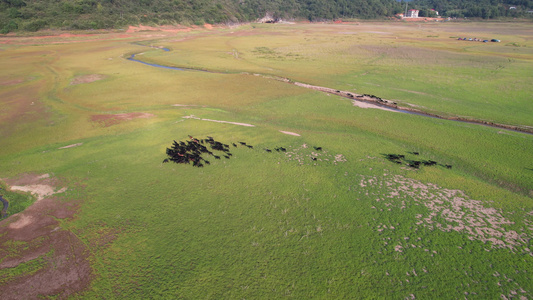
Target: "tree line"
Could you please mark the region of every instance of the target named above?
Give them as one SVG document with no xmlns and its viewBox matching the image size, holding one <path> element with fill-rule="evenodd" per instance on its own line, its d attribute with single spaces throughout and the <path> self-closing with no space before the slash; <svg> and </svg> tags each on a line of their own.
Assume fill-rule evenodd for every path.
<svg viewBox="0 0 533 300">
<path fill-rule="evenodd" d="M 407 5 L 420 9 L 419 16 L 430 16 L 434 13 L 431 9 L 438 11 L 440 16 L 456 18 L 479 18 L 486 19 L 509 18 L 516 18 L 533 17 L 533 0 L 477 0 L 473 1 L 455 0 L 414 0 Z"/>
<path fill-rule="evenodd" d="M 172 24 L 193 25 L 246 22 L 255 20 L 268 14 L 279 19 L 293 19 L 315 21 L 343 19 L 380 19 L 392 17 L 404 10 L 404 3 L 393 0 L 52 0 L 0 0 L 0 33 L 7 33 L 13 31 L 35 31 L 45 28 L 52 28 L 72 30 L 84 29 L 118 28 L 134 24 L 142 24 L 163 25 Z M 516 17 L 526 14 L 527 10 L 531 10 L 533 0 L 509 0 L 505 3 L 501 0 L 413 0 L 408 7 L 420 9 L 422 16 L 431 14 L 431 9 L 437 9 L 443 16 L 494 18 L 502 16 L 509 17 Z M 517 8 L 510 11 L 511 4 Z"/>
</svg>

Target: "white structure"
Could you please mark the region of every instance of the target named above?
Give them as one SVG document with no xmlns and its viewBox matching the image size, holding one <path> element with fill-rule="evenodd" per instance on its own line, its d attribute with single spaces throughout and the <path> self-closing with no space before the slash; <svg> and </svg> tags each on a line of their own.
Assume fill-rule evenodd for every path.
<svg viewBox="0 0 533 300">
<path fill-rule="evenodd" d="M 406 16 L 404 17 L 409 18 L 418 18 L 419 10 L 411 9 L 409 11 L 408 9 Z"/>
</svg>

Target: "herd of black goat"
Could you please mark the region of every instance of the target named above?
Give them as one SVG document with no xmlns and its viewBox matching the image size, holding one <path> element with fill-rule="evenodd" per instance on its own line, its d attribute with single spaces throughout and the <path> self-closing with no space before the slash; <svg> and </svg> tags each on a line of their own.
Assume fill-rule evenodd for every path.
<svg viewBox="0 0 533 300">
<path fill-rule="evenodd" d="M 181 164 L 191 164 L 195 167 L 204 167 L 204 165 L 210 165 L 210 161 L 202 157 L 204 155 L 209 155 L 216 159 L 221 159 L 221 156 L 229 160 L 232 155 L 230 151 L 230 145 L 214 140 L 214 138 L 209 136 L 204 139 L 198 139 L 189 135 L 189 140 L 185 141 L 174 141 L 171 147 L 166 149 L 167 158 L 163 160 L 163 163 L 173 162 Z M 245 142 L 239 142 L 237 143 L 231 143 L 234 148 L 237 148 L 239 144 L 250 149 L 254 149 L 253 145 L 249 145 Z M 283 147 L 277 147 L 273 150 L 280 152 L 285 152 L 288 150 Z M 221 154 L 217 155 L 212 150 L 223 152 Z M 272 150 L 265 148 L 265 152 L 272 152 Z"/>
<path fill-rule="evenodd" d="M 191 164 L 195 167 L 204 167 L 204 165 L 211 165 L 210 161 L 202 157 L 204 155 L 209 155 L 216 159 L 224 158 L 229 159 L 233 155 L 230 151 L 230 145 L 214 140 L 214 138 L 209 136 L 204 139 L 198 139 L 189 135 L 189 140 L 185 141 L 173 141 L 172 147 L 165 150 L 168 158 L 163 160 L 163 163 L 174 162 L 180 164 Z M 439 165 L 435 160 L 416 160 L 406 159 L 405 155 L 401 154 L 381 154 L 388 160 L 400 165 L 406 165 L 417 170 L 422 166 L 434 166 Z M 244 142 L 237 142 L 242 146 L 251 149 L 255 147 Z M 285 152 L 288 150 L 284 147 L 275 147 L 274 150 L 278 152 Z M 440 164 L 450 170 L 452 166 L 448 164 Z M 317 151 L 321 151 L 323 147 L 312 147 Z M 418 156 L 420 152 L 408 152 L 413 155 Z M 238 143 L 231 143 L 234 148 L 238 147 Z M 265 151 L 271 153 L 272 149 L 264 148 Z M 221 154 L 215 154 L 212 150 L 221 152 Z M 312 160 L 317 160 L 317 157 L 311 157 Z"/>
<path fill-rule="evenodd" d="M 215 159 L 221 159 L 221 155 L 228 160 L 232 155 L 230 152 L 230 146 L 214 140 L 211 136 L 204 139 L 198 139 L 189 135 L 190 139 L 185 142 L 183 141 L 174 141 L 171 148 L 167 148 L 166 153 L 169 158 L 163 160 L 163 163 L 173 162 L 181 164 L 190 164 L 192 161 L 192 165 L 196 167 L 204 167 L 204 164 L 209 165 L 210 161 L 203 158 L 202 155 L 206 154 L 211 156 Z M 243 142 L 239 142 L 244 146 L 252 149 L 254 147 Z M 210 150 L 213 150 L 222 152 L 221 154 L 217 155 Z M 233 147 L 237 147 L 238 144 L 232 143 Z"/>
<path fill-rule="evenodd" d="M 419 169 L 421 165 L 426 166 L 434 166 L 439 164 L 435 161 L 431 160 L 410 160 L 405 158 L 405 155 L 397 154 L 383 154 L 384 157 L 390 161 L 395 163 L 398 164 L 402 165 L 404 164 L 412 168 Z M 442 166 L 448 168 L 446 169 L 451 169 L 453 165 L 445 164 L 444 165 L 440 165 Z M 418 156 L 420 152 L 409 152 L 412 154 Z"/>
<path fill-rule="evenodd" d="M 228 160 L 233 155 L 230 152 L 230 145 L 214 140 L 214 138 L 209 136 L 204 139 L 198 139 L 189 135 L 189 140 L 185 141 L 180 141 L 178 142 L 174 140 L 171 148 L 166 149 L 167 158 L 163 160 L 163 163 L 173 162 L 180 164 L 191 164 L 195 167 L 204 167 L 204 165 L 211 165 L 210 161 L 205 159 L 202 155 L 209 155 L 216 159 L 221 159 L 222 156 Z M 287 152 L 287 148 L 283 147 L 276 147 L 272 149 L 266 148 L 262 149 L 270 154 L 274 150 L 278 152 Z M 245 142 L 231 143 L 231 145 L 236 149 L 239 143 L 241 147 L 246 147 L 250 149 L 254 149 L 253 145 L 249 145 Z M 322 147 L 316 147 L 312 147 L 317 151 L 321 151 Z M 212 150 L 223 152 L 217 155 Z M 316 157 L 311 157 L 312 160 L 316 160 Z"/>
</svg>

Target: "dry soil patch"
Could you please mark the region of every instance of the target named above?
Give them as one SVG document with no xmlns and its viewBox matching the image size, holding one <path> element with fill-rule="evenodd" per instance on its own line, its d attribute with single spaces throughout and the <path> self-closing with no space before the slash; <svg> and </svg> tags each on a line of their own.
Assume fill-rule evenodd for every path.
<svg viewBox="0 0 533 300">
<path fill-rule="evenodd" d="M 23 78 L 11 78 L 1 77 L 0 80 L 0 86 L 6 86 L 15 85 L 23 82 L 26 80 Z"/>
<path fill-rule="evenodd" d="M 98 74 L 92 74 L 88 75 L 81 75 L 76 77 L 71 81 L 71 85 L 75 85 L 85 83 L 89 83 L 103 79 L 107 76 L 99 74 Z"/>
<path fill-rule="evenodd" d="M 92 115 L 91 117 L 91 121 L 100 123 L 101 124 L 105 127 L 107 127 L 121 123 L 122 121 L 126 121 L 138 118 L 148 118 L 156 116 L 154 114 L 146 113 L 125 113 L 123 114 L 112 114 L 96 115 Z"/>
<path fill-rule="evenodd" d="M 11 216 L 0 222 L 0 257 L 4 258 L 0 263 L 0 269 L 14 268 L 28 262 L 37 262 L 40 267 L 35 272 L 0 278 L 0 294 L 2 299 L 35 299 L 43 297 L 56 296 L 60 298 L 65 298 L 87 287 L 92 276 L 92 270 L 88 261 L 89 252 L 84 244 L 71 232 L 61 228 L 59 220 L 72 218 L 78 208 L 79 202 L 74 201 L 66 202 L 50 196 L 65 190 L 65 187 L 61 188 L 61 181 L 48 175 L 26 174 L 17 178 L 4 180 L 11 188 L 16 187 L 20 190 L 27 191 L 37 195 L 39 200 L 22 212 Z"/>
</svg>

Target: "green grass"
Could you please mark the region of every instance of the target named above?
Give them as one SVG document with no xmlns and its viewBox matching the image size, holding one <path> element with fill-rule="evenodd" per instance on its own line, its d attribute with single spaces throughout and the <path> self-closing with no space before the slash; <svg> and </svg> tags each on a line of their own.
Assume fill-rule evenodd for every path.
<svg viewBox="0 0 533 300">
<path fill-rule="evenodd" d="M 525 84 L 532 59 L 525 51 L 508 60 L 505 53 L 494 51 L 482 56 L 447 36 L 464 36 L 459 24 L 418 28 L 411 25 L 370 24 L 354 25 L 258 25 L 206 35 L 195 32 L 143 43 L 170 47 L 171 53 L 115 40 L 55 45 L 5 47 L 0 56 L 10 67 L 0 78 L 33 76 L 31 81 L 0 87 L 0 95 L 34 99 L 33 116 L 21 115 L 11 121 L 0 120 L 5 142 L 0 150 L 0 178 L 10 178 L 25 172 L 46 173 L 84 186 L 71 185 L 63 200 L 83 200 L 75 219 L 62 221 L 61 227 L 74 233 L 90 248 L 94 278 L 88 289 L 74 297 L 137 298 L 369 298 L 459 298 L 467 294 L 489 299 L 510 294 L 533 296 L 531 244 L 533 175 L 531 163 L 531 136 L 482 126 L 355 107 L 348 100 L 242 72 L 281 76 L 317 85 L 370 94 L 418 105 L 438 113 L 466 115 L 504 123 L 530 125 L 530 86 Z M 412 197 L 407 193 L 428 186 L 428 194 L 441 199 L 453 190 L 464 191 L 464 213 L 478 206 L 495 209 L 507 222 L 498 230 L 509 235 L 513 230 L 525 237 L 512 248 L 495 248 L 465 231 L 446 232 L 419 221 L 432 213 L 418 192 Z M 255 148 L 231 147 L 232 159 L 214 160 L 206 168 L 161 163 L 173 140 L 187 140 L 189 134 L 199 138 L 209 136 L 226 143 L 245 141 Z M 229 74 L 162 70 L 125 60 L 120 55 L 144 50 L 141 59 L 162 64 L 209 69 Z M 430 159 L 453 166 L 452 170 L 439 165 L 415 170 L 391 163 L 383 157 L 388 153 L 407 154 L 408 159 Z M 107 128 L 91 120 L 92 115 L 149 112 L 153 118 L 127 120 Z M 104 80 L 71 86 L 74 76 L 102 73 Z M 182 118 L 191 114 L 200 118 L 254 124 L 250 127 Z M 1 96 L 3 116 L 10 116 L 18 107 Z M 440 212 L 432 219 L 444 226 L 452 223 Z M 285 146 L 290 153 L 266 153 L 264 149 Z M 529 50 L 530 37 L 512 36 Z M 36 268 L 20 265 L 16 277 Z M 388 197 L 401 186 L 408 188 L 394 197 Z M 73 143 L 83 143 L 80 147 L 57 149 Z M 30 56 L 37 48 L 48 56 Z M 300 137 L 283 134 L 279 130 L 299 133 Z M 410 184 L 394 183 L 394 178 L 401 178 Z M 111 236 L 107 245 L 95 242 Z M 512 101 L 502 98 L 506 91 L 512 96 Z M 332 162 L 340 154 L 346 161 Z M 6 198 L 25 197 L 11 193 Z M 320 153 L 311 146 L 324 147 Z M 314 154 L 323 161 L 312 161 Z"/>
<path fill-rule="evenodd" d="M 313 35 L 306 36 L 308 28 L 303 29 L 299 26 L 276 26 L 274 33 L 240 37 L 238 32 L 217 37 L 200 37 L 189 42 L 168 43 L 173 52 L 149 51 L 145 57 L 148 61 L 161 62 L 176 66 L 193 67 L 224 72 L 257 72 L 287 77 L 299 81 L 341 89 L 355 89 L 360 93 L 375 94 L 387 99 L 393 99 L 404 105 L 408 103 L 419 106 L 428 111 L 469 117 L 503 123 L 531 126 L 531 107 L 528 100 L 533 91 L 527 81 L 531 74 L 531 40 L 524 40 L 525 46 L 510 53 L 498 45 L 454 40 L 444 38 L 436 40 L 423 36 L 423 32 L 448 31 L 449 27 L 424 29 L 414 35 L 406 36 L 405 27 L 382 26 L 385 34 L 375 34 L 370 27 L 350 29 L 340 28 L 332 33 L 333 27 L 313 25 Z M 509 36 L 510 40 L 522 40 L 518 36 Z M 239 57 L 235 57 L 234 52 L 239 52 Z M 251 29 L 252 32 L 262 29 Z"/>
<path fill-rule="evenodd" d="M 31 195 L 27 194 L 22 194 L 18 192 L 14 192 L 7 190 L 5 185 L 1 185 L 2 190 L 0 192 L 3 198 L 9 202 L 8 208 L 6 212 L 6 217 L 20 212 L 24 210 L 34 203 L 35 199 Z M 3 205 L 0 205 L 0 209 L 1 207 L 3 210 Z"/>
</svg>

